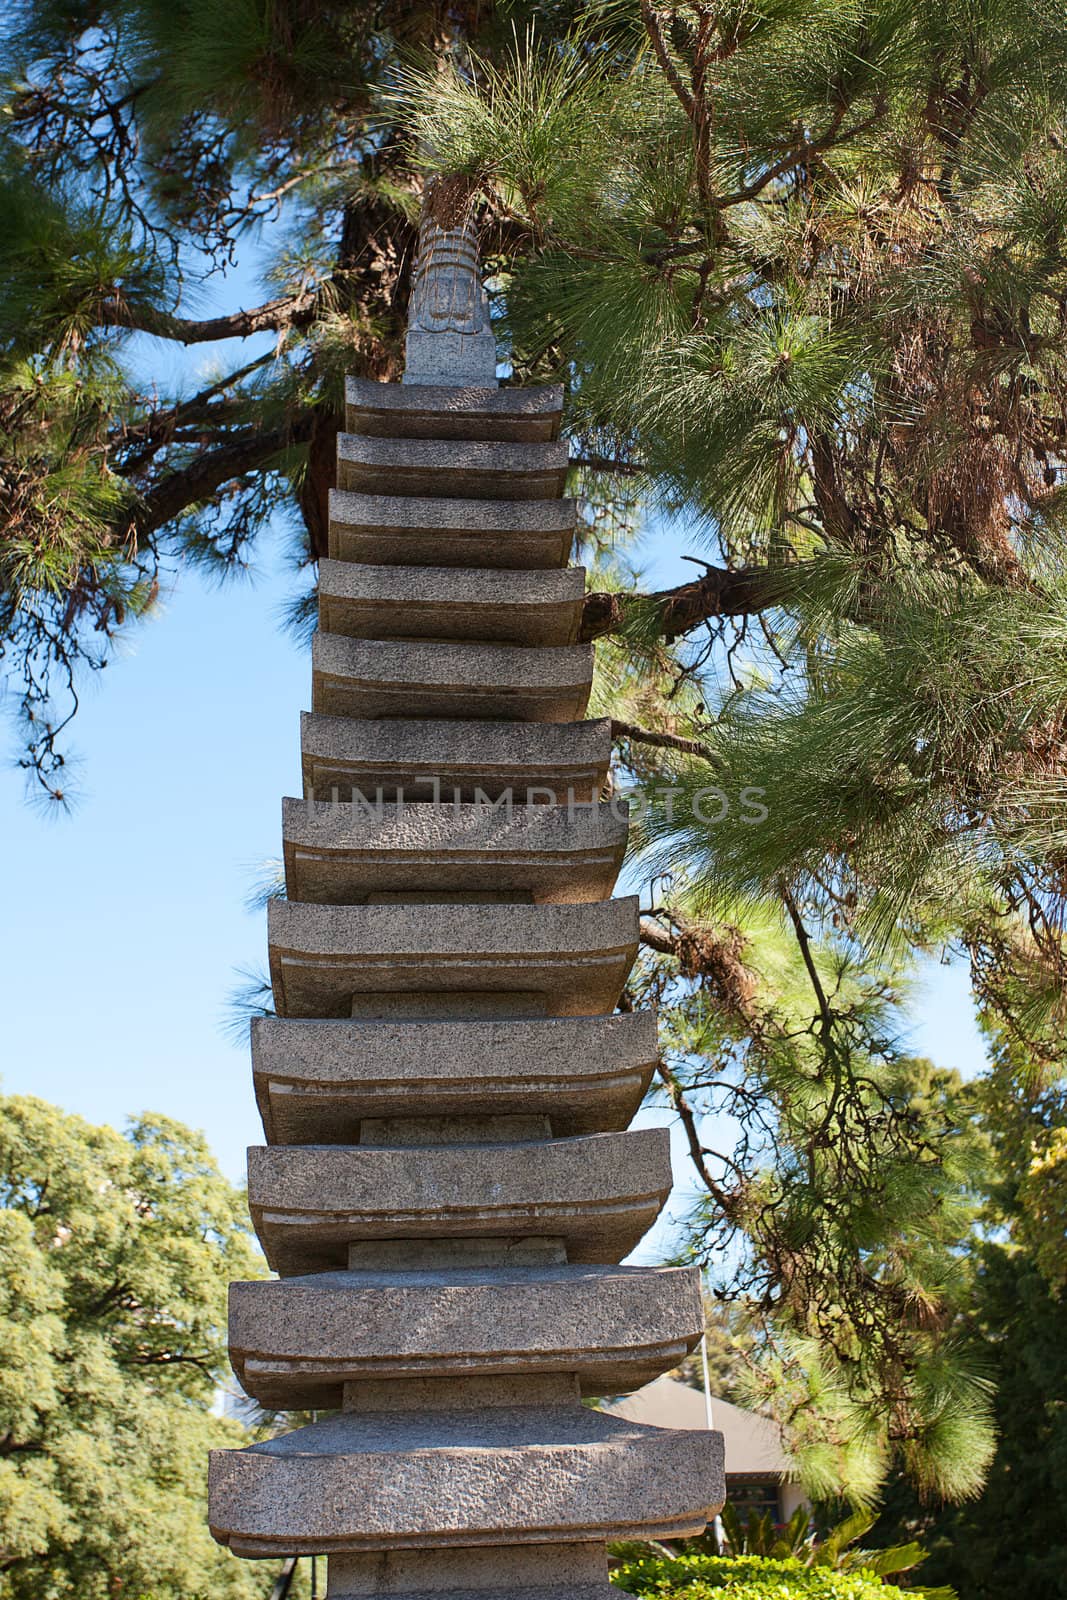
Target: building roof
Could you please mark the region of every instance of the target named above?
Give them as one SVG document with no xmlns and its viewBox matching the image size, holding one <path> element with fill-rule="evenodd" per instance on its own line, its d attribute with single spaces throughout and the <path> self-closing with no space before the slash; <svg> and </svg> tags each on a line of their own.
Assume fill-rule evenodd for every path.
<svg viewBox="0 0 1067 1600">
<path fill-rule="evenodd" d="M 712 1426 L 724 1435 L 726 1477 L 796 1477 L 794 1466 L 783 1447 L 779 1428 L 773 1421 L 712 1396 Z M 639 1423 L 668 1428 L 702 1429 L 707 1426 L 705 1398 L 702 1392 L 670 1378 L 662 1377 L 603 1409 L 615 1415 Z"/>
</svg>

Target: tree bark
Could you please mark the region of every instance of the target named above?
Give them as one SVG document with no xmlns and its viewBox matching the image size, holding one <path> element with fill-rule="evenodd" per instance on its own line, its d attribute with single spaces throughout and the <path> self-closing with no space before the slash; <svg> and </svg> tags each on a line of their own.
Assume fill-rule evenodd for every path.
<svg viewBox="0 0 1067 1600">
<path fill-rule="evenodd" d="M 112 296 L 101 302 L 100 323 L 102 327 L 118 327 L 146 333 L 188 346 L 196 343 L 248 337 L 261 332 L 308 327 L 320 313 L 324 290 L 320 287 L 293 295 L 278 298 L 254 308 L 206 319 L 186 319 L 149 307 L 129 304 L 120 297 Z"/>
<path fill-rule="evenodd" d="M 688 633 L 705 621 L 721 616 L 745 616 L 755 614 L 782 602 L 784 595 L 783 576 L 763 568 L 722 569 L 710 567 L 701 578 L 675 588 L 641 596 L 610 592 L 591 592 L 585 596 L 579 638 L 587 643 L 609 634 L 622 632 L 639 608 L 658 607 L 658 633 L 669 642 Z"/>
<path fill-rule="evenodd" d="M 373 195 L 361 194 L 345 206 L 335 282 L 343 287 L 342 306 L 353 318 L 352 372 L 358 376 L 392 382 L 400 377 L 410 278 L 417 235 L 415 229 L 391 207 Z M 320 559 L 328 553 L 328 496 L 336 481 L 336 441 L 344 423 L 343 403 L 316 406 L 310 439 L 308 465 L 300 493 L 300 505 L 313 558 Z"/>
<path fill-rule="evenodd" d="M 163 474 L 142 493 L 141 503 L 134 518 L 134 530 L 143 537 L 150 536 L 193 506 L 207 499 L 227 481 L 263 467 L 271 458 L 290 446 L 308 440 L 311 434 L 312 418 L 310 411 L 298 415 L 290 422 L 270 430 L 250 430 L 201 455 L 185 466 Z"/>
</svg>

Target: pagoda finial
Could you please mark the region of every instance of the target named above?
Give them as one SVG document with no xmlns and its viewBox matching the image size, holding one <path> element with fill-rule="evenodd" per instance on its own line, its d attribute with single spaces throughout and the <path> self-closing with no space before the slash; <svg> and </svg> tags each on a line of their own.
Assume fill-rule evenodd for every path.
<svg viewBox="0 0 1067 1600">
<path fill-rule="evenodd" d="M 480 277 L 477 236 L 470 213 L 470 192 L 449 180 L 439 180 L 429 188 L 420 227 L 406 342 L 405 384 L 496 386 L 496 344 L 491 325 L 488 298 Z"/>
</svg>

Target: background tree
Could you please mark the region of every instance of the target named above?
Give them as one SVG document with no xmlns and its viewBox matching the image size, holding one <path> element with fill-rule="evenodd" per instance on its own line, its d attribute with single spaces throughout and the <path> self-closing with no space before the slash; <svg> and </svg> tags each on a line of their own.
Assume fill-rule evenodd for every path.
<svg viewBox="0 0 1067 1600">
<path fill-rule="evenodd" d="M 1034 1600 L 1060 1600 L 1067 1590 L 1065 1537 L 1067 1438 L 1067 1350 L 1064 1345 L 1063 1250 L 1051 1251 L 1046 1198 L 1032 1180 L 1046 1150 L 1067 1128 L 1067 1102 L 1062 1081 L 1047 1070 L 1030 1071 L 1017 1043 L 993 1027 L 994 1070 L 980 1094 L 981 1115 L 997 1157 L 985 1190 L 985 1238 L 975 1252 L 971 1294 L 957 1315 L 957 1336 L 965 1340 L 994 1383 L 997 1448 L 983 1493 L 970 1504 L 950 1509 L 916 1500 L 911 1488 L 896 1478 L 890 1483 L 878 1538 L 919 1537 L 932 1553 L 922 1578 L 951 1583 L 963 1594 L 989 1600 L 1010 1583 L 1021 1583 Z"/>
<path fill-rule="evenodd" d="M 0 1099 L 0 1466 L 0 1594 L 7 1600 L 40 1600 L 78 1595 L 83 1600 L 113 1600 L 118 1593 L 168 1600 L 251 1600 L 269 1588 L 270 1568 L 237 1561 L 213 1542 L 206 1527 L 206 1452 L 244 1442 L 246 1431 L 237 1421 L 213 1413 L 218 1385 L 228 1370 L 225 1353 L 227 1282 L 263 1273 L 247 1224 L 243 1197 L 222 1178 L 199 1136 L 167 1118 L 144 1117 L 121 1136 L 28 1096 Z"/>
</svg>

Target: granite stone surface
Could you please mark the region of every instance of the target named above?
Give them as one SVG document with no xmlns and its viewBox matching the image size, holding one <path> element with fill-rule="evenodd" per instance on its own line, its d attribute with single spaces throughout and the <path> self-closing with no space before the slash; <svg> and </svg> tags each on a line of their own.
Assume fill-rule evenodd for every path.
<svg viewBox="0 0 1067 1600">
<path fill-rule="evenodd" d="M 618 1600 L 617 1589 L 607 1589 L 607 1562 L 603 1548 L 591 1542 L 532 1545 L 455 1547 L 432 1552 L 409 1549 L 330 1557 L 327 1600 L 346 1600 L 357 1595 L 384 1594 L 392 1596 L 439 1595 L 443 1589 L 475 1593 L 483 1600 L 519 1591 L 523 1600 L 562 1600 L 573 1593 L 577 1600 Z"/>
<path fill-rule="evenodd" d="M 319 567 L 319 625 L 324 633 L 365 639 L 417 639 L 493 641 L 524 646 L 569 645 L 577 640 L 584 595 L 585 575 L 582 569 L 520 571 L 489 568 L 383 566 L 326 560 Z"/>
<path fill-rule="evenodd" d="M 272 1268 L 285 1276 L 346 1266 L 349 1244 L 372 1240 L 531 1236 L 563 1238 L 570 1262 L 614 1264 L 635 1247 L 654 1221 L 671 1187 L 669 1130 L 650 1128 L 615 1134 L 598 1134 L 563 1140 L 494 1145 L 429 1146 L 424 1149 L 332 1146 L 252 1147 L 248 1154 L 249 1204 L 256 1230 Z"/>
<path fill-rule="evenodd" d="M 427 893 L 464 900 L 483 894 L 499 895 L 502 900 L 575 903 L 603 900 L 610 895 L 623 860 L 627 831 L 625 806 L 603 804 L 586 807 L 420 804 L 339 804 L 288 799 L 283 801 L 283 847 L 287 899 L 334 905 L 360 903 L 377 894 Z"/>
<path fill-rule="evenodd" d="M 330 1557 L 327 1600 L 348 1600 L 373 1594 L 402 1596 L 409 1600 L 451 1590 L 476 1594 L 479 1600 L 501 1600 L 516 1593 L 522 1600 L 618 1600 L 618 1591 L 608 1586 L 606 1557 L 603 1547 L 591 1542 L 530 1545 L 454 1547 L 430 1552 L 409 1549 Z"/>
<path fill-rule="evenodd" d="M 678 1538 L 696 1534 L 723 1498 L 722 1438 L 719 1434 L 649 1428 L 582 1407 L 533 1405 L 425 1414 L 387 1416 L 346 1413 L 241 1452 L 213 1452 L 210 1487 L 212 1532 L 238 1554 L 263 1555 L 439 1546 L 614 1539 Z"/>
<path fill-rule="evenodd" d="M 368 494 L 331 490 L 329 496 L 329 557 L 351 562 L 516 569 L 561 568 L 570 558 L 577 515 L 574 499 L 547 500 L 406 496 L 389 492 Z"/>
<path fill-rule="evenodd" d="M 251 1026 L 254 1084 L 265 1133 L 270 1144 L 359 1143 L 362 1120 L 390 1116 L 462 1116 L 477 1112 L 513 1115 L 536 1113 L 547 1117 L 554 1136 L 623 1129 L 639 1107 L 658 1056 L 655 1015 L 648 1011 L 616 1015 L 512 1021 L 398 1022 L 256 1019 Z"/>
<path fill-rule="evenodd" d="M 359 1379 L 398 1380 L 416 1377 L 521 1376 L 573 1372 L 587 1396 L 630 1392 L 680 1361 L 699 1340 L 704 1322 L 697 1269 L 555 1265 L 426 1271 L 348 1271 L 230 1285 L 229 1340 L 234 1369 L 245 1390 L 262 1404 L 275 1409 L 339 1409 L 345 1383 Z"/>
<path fill-rule="evenodd" d="M 490 386 L 496 382 L 497 353 L 488 295 L 479 273 L 477 233 L 469 208 L 450 209 L 446 217 L 436 215 L 433 205 L 423 206 L 409 296 L 403 384 L 465 384 Z"/>
<path fill-rule="evenodd" d="M 536 500 L 562 496 L 569 463 L 568 447 L 562 440 L 528 443 L 488 440 L 401 439 L 342 434 L 338 435 L 338 481 L 340 489 L 365 494 L 387 494 L 471 499 Z"/>
<path fill-rule="evenodd" d="M 348 377 L 345 386 L 347 433 L 394 438 L 434 438 L 543 442 L 557 438 L 562 410 L 562 387 L 512 388 L 468 386 L 399 385 Z"/>
<path fill-rule="evenodd" d="M 351 1015 L 351 1003 L 357 995 L 455 995 L 467 1001 L 459 1014 L 481 1015 L 479 996 L 498 995 L 506 1016 L 509 996 L 523 996 L 515 1015 L 597 1015 L 612 1011 L 636 954 L 639 933 L 636 896 L 584 905 L 450 904 L 331 906 L 273 901 L 268 908 L 269 958 L 276 1011 L 283 1016 L 325 1017 Z"/>
<path fill-rule="evenodd" d="M 407 801 L 475 802 L 480 792 L 494 801 L 510 791 L 514 804 L 565 804 L 570 796 L 580 803 L 598 797 L 606 782 L 611 752 L 611 724 L 604 719 L 564 724 L 478 720 L 356 719 L 304 713 L 301 718 L 302 772 L 305 796 L 325 801 L 350 799 L 354 788 L 369 801 L 398 799 L 400 790 Z"/>
<path fill-rule="evenodd" d="M 362 718 L 478 718 L 569 723 L 581 717 L 587 707 L 592 681 L 592 649 L 586 644 L 531 649 L 494 643 L 369 640 L 315 632 L 312 655 L 312 706 L 317 713 Z"/>
</svg>

